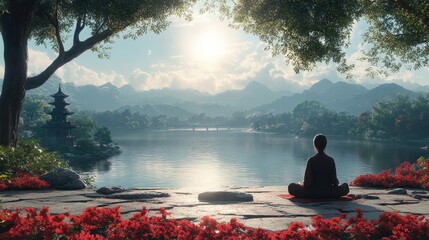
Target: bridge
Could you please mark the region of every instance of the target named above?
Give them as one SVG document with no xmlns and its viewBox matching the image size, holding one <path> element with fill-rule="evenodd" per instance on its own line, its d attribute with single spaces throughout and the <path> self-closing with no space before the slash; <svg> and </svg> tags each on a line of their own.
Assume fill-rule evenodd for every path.
<svg viewBox="0 0 429 240">
<path fill-rule="evenodd" d="M 193 130 L 194 131 L 213 131 L 226 130 L 230 130 L 231 128 L 231 126 L 226 124 L 188 124 L 184 125 L 176 126 L 174 127 L 181 128 L 188 129 L 188 128 Z"/>
</svg>

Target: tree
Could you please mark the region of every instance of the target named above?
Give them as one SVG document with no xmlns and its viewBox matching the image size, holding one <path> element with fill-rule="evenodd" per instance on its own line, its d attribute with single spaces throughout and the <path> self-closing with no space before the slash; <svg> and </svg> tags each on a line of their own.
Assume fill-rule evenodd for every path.
<svg viewBox="0 0 429 240">
<path fill-rule="evenodd" d="M 393 134 L 401 134 L 408 123 L 408 119 L 406 116 L 414 117 L 410 113 L 412 104 L 408 96 L 399 95 L 392 99 L 388 99 L 378 102 L 373 106 L 371 114 L 371 122 L 374 129 L 375 130 L 392 135 Z"/>
<path fill-rule="evenodd" d="M 166 115 L 162 115 L 152 117 L 151 123 L 152 121 L 152 127 L 155 129 L 166 129 L 167 127 L 167 119 Z"/>
<path fill-rule="evenodd" d="M 293 115 L 296 120 L 302 123 L 300 133 L 307 135 L 311 135 L 321 131 L 326 132 L 331 132 L 333 128 L 332 127 L 333 122 L 339 122 L 338 114 L 333 111 L 328 109 L 321 103 L 317 101 L 306 101 L 299 104 L 293 109 Z"/>
<path fill-rule="evenodd" d="M 0 145 L 15 146 L 17 142 L 17 133 L 19 117 L 26 91 L 42 86 L 56 70 L 88 50 L 98 51 L 99 56 L 106 56 L 106 49 L 102 43 L 108 43 L 121 33 L 120 37 L 129 38 L 135 38 L 149 31 L 159 33 L 167 27 L 169 23 L 166 17 L 173 15 L 190 16 L 188 11 L 195 0 L 149 0 L 145 1 L 139 0 L 111 0 L 107 1 L 93 0 L 0 0 L 0 26 L 4 47 L 4 57 L 5 65 L 2 92 L 0 98 Z M 57 58 L 40 74 L 29 77 L 27 76 L 28 44 L 29 39 L 34 39 L 37 44 L 48 46 L 57 51 Z M 67 49 L 67 44 L 72 45 Z"/>
<path fill-rule="evenodd" d="M 373 107 L 370 113 L 365 116 L 365 121 L 366 135 L 373 137 L 393 138 L 422 137 L 428 136 L 429 128 L 429 94 L 419 96 L 415 99 L 411 100 L 406 96 L 399 95 L 392 99 L 386 99 L 376 103 Z"/>
<path fill-rule="evenodd" d="M 85 115 L 78 118 L 73 119 L 73 122 L 76 127 L 73 131 L 74 136 L 75 134 L 76 139 L 88 139 L 93 140 L 93 137 L 95 132 L 97 128 L 97 124 L 93 118 Z"/>
<path fill-rule="evenodd" d="M 103 128 L 97 128 L 97 129 L 94 134 L 94 140 L 99 143 L 100 146 L 104 145 L 108 145 L 108 144 L 112 143 L 111 134 L 110 130 L 106 127 L 101 127 Z"/>
<path fill-rule="evenodd" d="M 353 30 L 353 25 L 360 20 L 366 21 L 369 25 L 369 29 L 363 36 L 364 42 L 368 44 L 369 49 L 363 51 L 365 57 L 363 59 L 368 61 L 374 66 L 380 65 L 384 73 L 388 70 L 397 71 L 402 67 L 416 69 L 429 65 L 429 1 L 423 0 L 310 0 L 303 1 L 291 0 L 274 1 L 270 0 L 244 0 L 236 1 L 226 0 L 210 1 L 206 0 L 207 9 L 218 9 L 224 16 L 231 20 L 232 25 L 254 34 L 267 44 L 274 55 L 284 55 L 287 62 L 291 63 L 296 71 L 312 69 L 319 62 L 331 62 L 339 63 L 338 70 L 345 73 L 353 66 L 346 63 L 345 58 L 345 51 L 350 43 L 350 36 Z M 375 73 L 369 69 L 371 73 Z"/>
<path fill-rule="evenodd" d="M 52 110 L 52 106 L 49 105 L 47 99 L 39 96 L 31 96 L 27 98 L 26 98 L 22 109 L 21 116 L 24 121 L 24 125 L 28 128 L 34 127 L 36 126 L 40 126 L 46 123 L 46 122 L 49 118 L 48 111 Z"/>
<path fill-rule="evenodd" d="M 328 62 L 333 61 L 337 63 L 345 62 L 344 57 L 345 57 L 344 48 L 348 46 L 351 32 L 354 21 L 360 16 L 360 6 L 358 0 L 308 0 L 304 1 L 288 0 L 279 1 L 265 0 L 246 0 L 236 1 L 231 5 L 229 0 L 223 0 L 221 1 L 207 1 L 208 8 L 219 8 L 222 14 L 232 20 L 232 25 L 245 31 L 257 35 L 260 39 L 268 44 L 268 48 L 275 55 L 284 55 L 287 62 L 292 64 L 297 72 L 301 70 L 310 70 L 319 62 Z"/>
<path fill-rule="evenodd" d="M 19 137 L 36 138 L 42 136 L 46 134 L 46 130 L 42 127 L 46 122 L 49 118 L 48 112 L 52 110 L 52 106 L 48 105 L 48 100 L 46 97 L 36 96 L 28 96 L 24 101 L 20 116 L 19 133 Z"/>
<path fill-rule="evenodd" d="M 364 35 L 364 41 L 370 44 L 370 49 L 364 52 L 365 58 L 373 65 L 381 64 L 385 68 L 397 71 L 403 67 L 407 69 L 418 69 L 429 65 L 429 1 L 425 0 L 381 0 L 377 1 L 369 0 L 360 0 L 363 16 L 370 25 L 369 29 Z"/>
</svg>

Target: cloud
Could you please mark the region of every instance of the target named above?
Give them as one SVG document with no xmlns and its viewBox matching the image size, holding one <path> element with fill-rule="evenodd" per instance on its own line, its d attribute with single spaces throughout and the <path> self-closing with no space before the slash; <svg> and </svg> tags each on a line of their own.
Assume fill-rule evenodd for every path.
<svg viewBox="0 0 429 240">
<path fill-rule="evenodd" d="M 92 84 L 97 85 L 101 85 L 109 82 L 119 87 L 127 83 L 128 82 L 123 75 L 119 74 L 114 71 L 106 72 L 97 72 L 91 69 L 84 66 L 78 64 L 74 61 L 66 64 L 62 67 L 58 69 L 55 73 L 58 76 L 65 82 L 72 82 L 78 85 Z M 53 59 L 49 57 L 48 53 L 39 51 L 29 48 L 29 60 L 28 69 L 29 75 L 36 75 L 44 70 L 52 63 Z"/>
<path fill-rule="evenodd" d="M 128 84 L 132 85 L 135 89 L 140 90 L 146 90 L 146 86 L 151 77 L 152 76 L 148 73 L 140 69 L 136 69 L 130 76 L 129 79 Z"/>
<path fill-rule="evenodd" d="M 206 62 L 199 59 L 194 59 L 185 54 L 153 64 L 148 68 L 144 70 L 137 68 L 129 77 L 129 84 L 139 90 L 144 90 L 167 87 L 184 89 L 189 88 L 197 89 L 205 92 L 216 93 L 232 89 L 240 89 L 252 81 L 257 81 L 263 83 L 272 89 L 277 90 L 287 90 L 297 92 L 324 78 L 327 78 L 334 81 L 343 80 L 337 73 L 335 67 L 320 64 L 314 71 L 297 74 L 293 71 L 292 67 L 287 65 L 282 57 L 272 57 L 270 52 L 265 50 L 265 44 L 259 42 L 245 41 L 229 43 L 228 51 L 225 54 L 222 59 L 216 62 Z"/>
<path fill-rule="evenodd" d="M 109 72 L 97 72 L 87 67 L 80 65 L 74 61 L 71 61 L 60 68 L 54 73 L 58 76 L 65 82 L 72 82 L 78 85 L 94 84 L 95 85 L 102 85 L 109 82 L 119 87 L 129 82 L 127 81 L 124 76 L 112 70 Z M 53 59 L 49 57 L 48 53 L 39 51 L 29 48 L 28 52 L 29 56 L 28 71 L 30 75 L 34 75 L 39 73 L 44 70 L 52 63 Z"/>
<path fill-rule="evenodd" d="M 61 67 L 63 72 L 60 76 L 64 81 L 68 82 L 72 82 L 78 85 L 84 85 L 89 84 L 98 85 L 102 85 L 109 82 L 116 86 L 120 87 L 128 82 L 123 75 L 119 74 L 112 70 L 109 72 L 97 72 L 91 69 L 84 66 L 80 65 L 73 61 Z"/>
<path fill-rule="evenodd" d="M 28 51 L 29 58 L 28 65 L 28 74 L 31 75 L 37 75 L 37 74 L 42 72 L 43 71 L 52 63 L 54 59 L 50 58 L 47 52 L 38 51 L 31 48 L 29 48 Z M 56 72 L 57 75 L 60 76 L 64 73 L 62 69 L 58 69 Z"/>
<path fill-rule="evenodd" d="M 153 66 L 146 70 L 150 75 L 146 89 L 153 82 L 158 82 L 158 85 L 172 87 L 177 86 L 181 88 L 195 88 L 204 91 L 214 93 L 232 89 L 242 88 L 251 81 L 258 81 L 265 84 L 273 89 L 288 89 L 293 88 L 292 85 L 307 85 L 302 83 L 302 74 L 298 79 L 291 67 L 286 65 L 284 61 L 280 61 L 281 57 L 273 58 L 270 52 L 265 50 L 266 45 L 254 37 L 232 28 L 228 27 L 226 23 L 220 21 L 214 16 L 204 14 L 196 16 L 192 22 L 188 23 L 181 21 L 174 22 L 175 27 L 180 28 L 179 45 L 183 47 L 182 52 L 175 55 L 181 58 L 172 57 L 170 62 L 163 62 L 168 68 L 159 69 Z M 223 37 L 217 40 L 222 40 L 225 50 L 220 60 L 216 61 L 210 61 L 194 54 L 196 42 L 200 35 L 207 33 L 211 29 L 213 36 L 220 35 Z"/>
</svg>

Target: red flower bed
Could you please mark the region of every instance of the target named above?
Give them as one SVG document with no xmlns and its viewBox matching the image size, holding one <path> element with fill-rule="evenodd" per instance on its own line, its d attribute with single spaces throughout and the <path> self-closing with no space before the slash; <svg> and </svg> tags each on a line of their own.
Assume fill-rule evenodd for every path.
<svg viewBox="0 0 429 240">
<path fill-rule="evenodd" d="M 368 174 L 361 175 L 355 178 L 350 184 L 354 186 L 372 187 L 395 188 L 399 187 L 420 188 L 424 189 L 429 188 L 429 161 L 422 157 L 417 160 L 417 162 L 413 164 L 406 162 L 403 163 L 396 169 L 394 174 L 389 170 L 380 172 L 378 175 Z"/>
<path fill-rule="evenodd" d="M 18 210 L 14 211 L 3 210 L 0 215 L 0 239 L 119 239 L 260 239 L 384 239 L 429 239 L 429 221 L 422 216 L 415 216 L 411 215 L 401 216 L 396 213 L 382 213 L 378 220 L 369 221 L 364 218 L 360 210 L 356 210 L 357 215 L 347 219 L 345 214 L 329 219 L 325 219 L 319 216 L 313 218 L 310 228 L 299 222 L 291 223 L 287 229 L 274 232 L 246 227 L 235 219 L 231 219 L 229 223 L 219 223 L 215 220 L 208 217 L 202 218 L 200 223 L 194 224 L 187 220 L 178 220 L 168 217 L 170 213 L 163 208 L 154 216 L 148 217 L 148 211 L 145 207 L 141 212 L 137 213 L 127 220 L 122 219 L 118 208 L 107 209 L 91 207 L 86 209 L 81 215 L 73 216 L 68 214 L 52 215 L 48 214 L 48 208 L 44 208 L 39 212 L 31 208 L 25 209 L 25 213 Z"/>
<path fill-rule="evenodd" d="M 50 188 L 49 184 L 46 182 L 30 175 L 26 173 L 17 173 L 8 181 L 9 180 L 4 180 L 0 182 L 0 191 L 3 190 L 37 190 L 46 189 Z"/>
</svg>

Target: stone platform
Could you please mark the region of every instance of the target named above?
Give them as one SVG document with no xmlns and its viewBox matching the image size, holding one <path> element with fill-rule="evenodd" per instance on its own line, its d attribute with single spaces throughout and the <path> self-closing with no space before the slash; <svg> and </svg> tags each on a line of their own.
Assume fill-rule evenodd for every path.
<svg viewBox="0 0 429 240">
<path fill-rule="evenodd" d="M 100 194 L 90 189 L 66 191 L 53 190 L 33 191 L 10 191 L 0 192 L 0 199 L 2 199 L 2 207 L 10 209 L 32 207 L 38 209 L 44 206 L 48 206 L 51 213 L 57 214 L 67 212 L 74 214 L 79 214 L 87 207 L 93 206 L 102 207 L 111 207 L 120 206 L 122 216 L 125 220 L 146 206 L 154 215 L 162 206 L 172 213 L 172 217 L 178 219 L 186 219 L 196 222 L 205 215 L 220 221 L 228 221 L 232 218 L 236 218 L 247 226 L 252 227 L 259 227 L 270 230 L 278 230 L 286 228 L 291 222 L 298 221 L 309 224 L 312 217 L 320 214 L 327 219 L 345 212 L 352 216 L 357 207 L 364 212 L 364 216 L 369 219 L 377 219 L 380 213 L 388 211 L 394 211 L 405 214 L 423 215 L 429 219 L 429 192 L 415 189 L 400 189 L 395 191 L 382 189 L 375 189 L 351 187 L 351 194 L 361 198 L 353 201 L 319 202 L 315 203 L 297 203 L 280 197 L 277 195 L 287 193 L 287 186 L 269 186 L 265 187 L 243 187 L 216 189 L 212 191 L 227 191 L 248 193 L 253 195 L 253 201 L 237 202 L 218 201 L 214 202 L 200 202 L 197 195 L 207 190 L 199 189 L 130 189 L 124 192 L 107 195 Z"/>
</svg>

